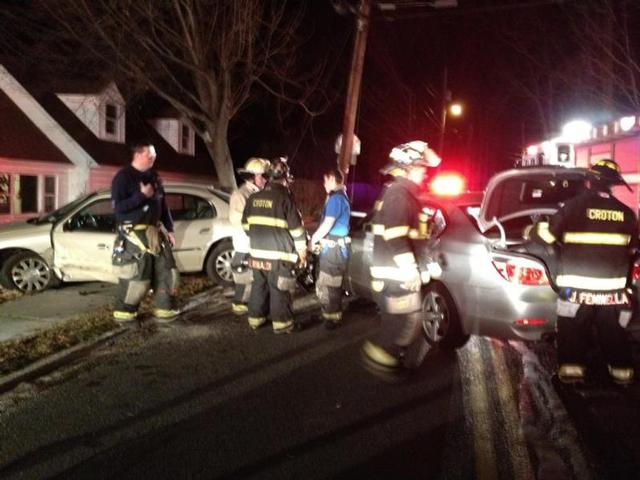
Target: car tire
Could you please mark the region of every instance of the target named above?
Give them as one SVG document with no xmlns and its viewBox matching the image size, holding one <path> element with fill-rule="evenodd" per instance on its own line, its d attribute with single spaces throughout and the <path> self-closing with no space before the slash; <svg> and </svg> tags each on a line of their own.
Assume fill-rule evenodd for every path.
<svg viewBox="0 0 640 480">
<path fill-rule="evenodd" d="M 207 258 L 205 265 L 205 271 L 208 277 L 217 284 L 226 287 L 234 285 L 232 274 L 231 262 L 234 252 L 232 242 L 224 240 L 213 248 Z"/>
<path fill-rule="evenodd" d="M 458 312 L 452 297 L 442 283 L 434 282 L 427 285 L 423 291 L 422 314 L 422 331 L 427 342 L 433 346 L 437 346 L 442 349 L 451 350 L 457 349 L 465 345 L 469 338 L 469 335 L 463 332 Z"/>
<path fill-rule="evenodd" d="M 26 292 L 31 292 L 42 291 L 58 283 L 57 278 L 45 260 L 34 252 L 23 251 L 11 255 L 4 263 L 0 272 L 0 276 L 3 285 L 10 289 L 15 289 Z"/>
</svg>

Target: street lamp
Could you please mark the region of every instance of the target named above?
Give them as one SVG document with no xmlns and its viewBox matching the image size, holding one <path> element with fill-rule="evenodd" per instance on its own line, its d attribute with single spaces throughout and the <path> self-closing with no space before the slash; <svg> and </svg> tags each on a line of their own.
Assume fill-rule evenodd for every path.
<svg viewBox="0 0 640 480">
<path fill-rule="evenodd" d="M 443 155 L 444 145 L 444 140 L 447 118 L 450 115 L 456 117 L 461 116 L 463 112 L 463 108 L 461 104 L 456 102 L 452 103 L 450 97 L 451 93 L 447 91 L 443 104 L 440 133 L 438 153 L 442 159 Z"/>
</svg>

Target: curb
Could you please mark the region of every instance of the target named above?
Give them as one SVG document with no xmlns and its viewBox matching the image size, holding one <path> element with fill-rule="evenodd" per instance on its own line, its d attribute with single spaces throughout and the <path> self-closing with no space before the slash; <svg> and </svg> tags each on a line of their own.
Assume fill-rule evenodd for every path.
<svg viewBox="0 0 640 480">
<path fill-rule="evenodd" d="M 82 356 L 87 354 L 92 350 L 103 343 L 124 333 L 130 329 L 126 327 L 120 327 L 120 328 L 107 332 L 96 338 L 76 345 L 39 360 L 19 370 L 0 378 L 0 394 L 4 393 L 14 388 L 19 384 L 23 382 L 32 380 L 52 371 Z"/>
</svg>

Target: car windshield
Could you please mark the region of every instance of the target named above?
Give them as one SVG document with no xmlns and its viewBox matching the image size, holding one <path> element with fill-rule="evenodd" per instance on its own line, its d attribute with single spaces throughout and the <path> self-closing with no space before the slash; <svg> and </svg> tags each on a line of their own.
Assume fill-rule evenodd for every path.
<svg viewBox="0 0 640 480">
<path fill-rule="evenodd" d="M 39 217 L 33 218 L 27 222 L 37 224 L 52 223 L 56 222 L 66 215 L 71 212 L 82 203 L 96 193 L 92 193 L 90 194 L 84 195 L 73 201 L 51 212 L 45 214 Z"/>
</svg>

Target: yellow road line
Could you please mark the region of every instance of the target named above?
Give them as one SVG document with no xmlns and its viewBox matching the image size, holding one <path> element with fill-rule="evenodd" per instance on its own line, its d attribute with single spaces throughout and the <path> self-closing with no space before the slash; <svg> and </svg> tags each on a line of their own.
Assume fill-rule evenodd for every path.
<svg viewBox="0 0 640 480">
<path fill-rule="evenodd" d="M 491 351 L 493 367 L 495 372 L 496 386 L 501 409 L 504 417 L 505 431 L 508 449 L 511 457 L 511 462 L 513 467 L 514 479 L 518 480 L 523 479 L 530 479 L 534 478 L 526 443 L 522 430 L 513 388 L 509 372 L 506 366 L 504 354 L 504 344 L 498 341 L 493 340 L 491 343 Z"/>
<path fill-rule="evenodd" d="M 493 429 L 494 419 L 489 402 L 486 377 L 484 373 L 484 366 L 480 351 L 480 339 L 473 336 L 460 357 L 463 364 L 462 372 L 465 377 L 463 381 L 464 400 L 469 399 L 472 418 L 473 436 L 474 443 L 476 479 L 481 480 L 493 480 L 498 478 L 493 441 Z"/>
</svg>

